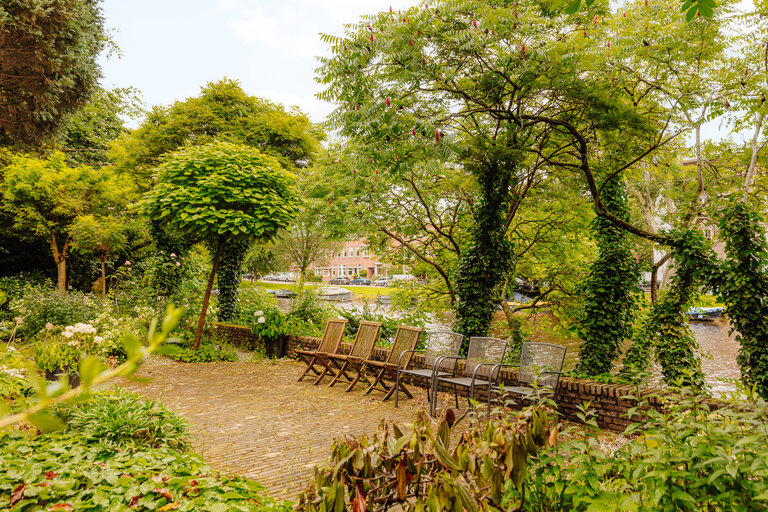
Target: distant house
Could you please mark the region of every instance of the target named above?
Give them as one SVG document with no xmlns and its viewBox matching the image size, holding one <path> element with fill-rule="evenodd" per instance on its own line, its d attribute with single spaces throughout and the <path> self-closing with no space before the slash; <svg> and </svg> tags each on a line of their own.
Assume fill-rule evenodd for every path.
<svg viewBox="0 0 768 512">
<path fill-rule="evenodd" d="M 324 281 L 341 276 L 350 277 L 358 275 L 372 280 L 377 277 L 388 275 L 388 269 L 373 252 L 368 249 L 364 240 L 345 241 L 334 251 L 327 254 L 322 264 L 311 265 L 311 270 Z"/>
</svg>

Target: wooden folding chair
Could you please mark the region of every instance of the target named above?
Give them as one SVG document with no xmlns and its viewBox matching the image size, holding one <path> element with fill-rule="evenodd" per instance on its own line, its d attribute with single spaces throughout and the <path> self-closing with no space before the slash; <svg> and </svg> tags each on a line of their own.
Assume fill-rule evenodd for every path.
<svg viewBox="0 0 768 512">
<path fill-rule="evenodd" d="M 314 384 L 319 383 L 328 372 L 329 368 L 319 359 L 319 356 L 337 353 L 346 327 L 347 319 L 330 319 L 327 323 L 322 339 L 317 349 L 313 351 L 309 350 L 295 350 L 295 353 L 307 364 L 307 368 L 297 381 L 301 381 L 310 371 L 318 376 Z"/>
<path fill-rule="evenodd" d="M 342 378 L 349 382 L 348 391 L 352 389 L 361 377 L 359 370 L 355 375 L 348 375 L 347 372 L 351 373 L 353 369 L 358 368 L 368 359 L 370 358 L 375 346 L 376 341 L 380 333 L 381 323 L 377 322 L 361 321 L 359 327 L 352 349 L 348 355 L 336 354 L 331 354 L 323 355 L 318 358 L 321 363 L 325 365 L 328 370 L 336 374 L 334 378 L 328 386 L 331 387 Z"/>
<path fill-rule="evenodd" d="M 398 328 L 394 342 L 386 361 L 366 360 L 360 369 L 361 378 L 370 385 L 364 394 L 370 394 L 378 384 L 386 393 L 383 399 L 385 401 L 391 397 L 395 390 L 395 386 L 397 382 L 398 362 L 404 366 L 408 365 L 420 338 L 422 328 L 400 325 Z M 366 368 L 370 368 L 377 372 L 372 383 L 368 381 L 365 372 Z M 410 398 L 414 398 L 403 383 L 399 383 L 402 391 Z M 390 387 L 384 382 L 385 378 L 389 378 L 393 382 Z M 405 354 L 405 358 L 401 362 L 401 356 Z"/>
</svg>

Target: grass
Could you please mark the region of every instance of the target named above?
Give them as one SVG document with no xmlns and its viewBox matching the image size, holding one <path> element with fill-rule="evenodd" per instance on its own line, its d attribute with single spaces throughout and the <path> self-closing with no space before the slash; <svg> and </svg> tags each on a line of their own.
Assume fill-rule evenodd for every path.
<svg viewBox="0 0 768 512">
<path fill-rule="evenodd" d="M 350 290 L 353 294 L 353 298 L 364 299 L 362 298 L 374 299 L 380 295 L 388 295 L 393 291 L 387 287 L 361 286 L 343 286 L 343 288 Z M 245 281 L 240 285 L 246 288 L 256 286 L 273 290 L 281 289 L 298 290 L 298 285 L 293 283 L 275 282 L 255 282 Z M 321 285 L 318 283 L 305 283 L 306 286 L 316 286 Z"/>
</svg>

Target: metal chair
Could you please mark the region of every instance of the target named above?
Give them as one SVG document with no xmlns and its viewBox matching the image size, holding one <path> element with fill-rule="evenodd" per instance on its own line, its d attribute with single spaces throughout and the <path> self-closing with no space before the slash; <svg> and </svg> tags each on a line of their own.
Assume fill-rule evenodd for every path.
<svg viewBox="0 0 768 512">
<path fill-rule="evenodd" d="M 428 334 L 426 350 L 410 350 L 402 352 L 398 360 L 395 389 L 395 407 L 398 407 L 398 397 L 401 386 L 405 391 L 405 386 L 401 382 L 401 374 L 429 378 L 429 384 L 427 388 L 427 398 L 431 403 L 430 390 L 437 375 L 444 376 L 453 375 L 456 363 L 454 359 L 446 360 L 442 367 L 436 364 L 438 359 L 444 356 L 455 356 L 459 354 L 464 336 L 461 334 L 448 331 L 433 331 Z M 424 353 L 424 369 L 406 369 L 413 353 Z"/>
<path fill-rule="evenodd" d="M 497 372 L 502 367 L 519 367 L 518 376 L 518 386 L 502 386 L 494 384 L 489 388 L 488 397 L 488 415 L 491 410 L 492 393 L 510 393 L 526 397 L 534 393 L 537 388 L 551 388 L 553 397 L 556 393 L 567 349 L 561 346 L 548 343 L 534 342 L 524 342 L 521 346 L 520 365 L 500 364 L 492 370 Z"/>
<path fill-rule="evenodd" d="M 453 385 L 456 404 L 458 408 L 458 386 L 466 387 L 470 390 L 468 401 L 471 409 L 475 388 L 480 387 L 489 387 L 494 383 L 506 351 L 508 341 L 490 337 L 471 337 L 467 357 L 455 356 L 448 356 L 440 358 L 436 364 L 440 365 L 448 359 L 465 360 L 464 376 L 437 376 L 433 382 L 433 398 L 431 410 L 431 416 L 436 412 L 437 398 L 437 385 L 441 382 Z"/>
</svg>

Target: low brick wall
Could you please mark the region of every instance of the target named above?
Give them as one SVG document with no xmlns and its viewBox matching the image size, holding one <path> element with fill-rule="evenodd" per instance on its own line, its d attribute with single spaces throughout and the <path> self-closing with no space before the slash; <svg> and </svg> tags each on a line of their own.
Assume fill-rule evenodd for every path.
<svg viewBox="0 0 768 512">
<path fill-rule="evenodd" d="M 636 388 L 626 385 L 618 385 L 597 383 L 586 379 L 560 378 L 556 399 L 559 411 L 566 420 L 578 422 L 578 407 L 587 401 L 596 413 L 598 425 L 602 428 L 621 433 L 630 423 L 628 416 L 629 409 L 636 406 L 636 402 L 622 398 L 634 394 Z M 247 328 L 221 324 L 214 324 L 234 345 L 246 348 L 256 347 L 260 342 Z M 295 357 L 296 348 L 309 349 L 316 349 L 319 344 L 319 338 L 304 336 L 291 336 L 287 339 L 285 351 L 287 357 Z M 517 370 L 506 368 L 500 372 L 499 381 L 507 385 L 515 385 L 517 381 Z M 372 358 L 378 360 L 385 360 L 389 352 L 387 348 L 376 347 Z M 424 359 L 422 354 L 415 354 L 410 367 L 423 368 Z M 654 395 L 646 398 L 650 406 L 660 409 L 662 405 Z M 412 383 L 421 387 L 427 387 L 427 379 L 414 378 Z M 348 353 L 352 344 L 342 343 L 340 353 Z M 657 389 L 647 389 L 645 393 L 655 395 L 661 392 Z M 469 391 L 465 388 L 459 388 L 459 393 L 464 397 Z M 453 392 L 453 388 L 448 386 L 441 387 L 442 391 Z M 485 403 L 486 396 L 483 392 L 477 399 Z M 463 370 L 463 363 L 459 362 L 458 371 Z"/>
</svg>

